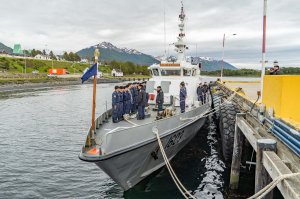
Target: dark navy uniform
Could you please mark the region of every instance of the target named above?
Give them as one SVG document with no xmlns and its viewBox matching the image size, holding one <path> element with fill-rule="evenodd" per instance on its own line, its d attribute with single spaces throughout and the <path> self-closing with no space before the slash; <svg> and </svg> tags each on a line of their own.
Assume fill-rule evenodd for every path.
<svg viewBox="0 0 300 199">
<path fill-rule="evenodd" d="M 132 98 L 131 105 L 131 113 L 134 114 L 136 113 L 136 89 L 137 88 L 133 87 L 131 89 Z"/>
<path fill-rule="evenodd" d="M 208 85 L 205 83 L 202 88 L 203 94 L 203 102 L 205 105 L 207 97 L 207 92 L 208 94 L 209 89 Z"/>
<path fill-rule="evenodd" d="M 135 113 L 133 109 L 134 100 L 133 99 L 133 90 L 131 87 L 128 92 L 129 92 L 129 111 L 132 115 L 133 114 Z"/>
<path fill-rule="evenodd" d="M 134 100 L 135 106 L 134 104 L 135 107 L 135 111 L 138 107 L 138 98 L 139 92 L 137 88 L 135 86 L 134 89 Z"/>
<path fill-rule="evenodd" d="M 127 102 L 127 98 L 126 93 L 125 91 L 122 92 L 123 96 L 123 108 L 122 115 L 126 114 L 125 113 L 126 106 Z"/>
<path fill-rule="evenodd" d="M 146 85 L 145 87 L 144 85 L 143 90 L 145 93 L 145 99 L 146 103 L 145 106 L 148 106 L 149 95 L 150 94 L 146 92 Z"/>
<path fill-rule="evenodd" d="M 119 122 L 118 121 L 118 108 L 119 98 L 117 90 L 116 92 L 115 90 L 112 94 L 112 121 L 115 123 Z"/>
<path fill-rule="evenodd" d="M 140 89 L 138 92 L 137 102 L 138 106 L 138 114 L 137 119 L 140 120 L 144 119 L 145 117 L 145 112 L 144 108 L 145 110 L 146 100 L 146 95 L 143 89 Z"/>
<path fill-rule="evenodd" d="M 162 111 L 162 109 L 164 101 L 164 94 L 162 90 L 161 90 L 157 93 L 156 102 L 156 103 L 158 107 L 158 112 Z"/>
<path fill-rule="evenodd" d="M 125 114 L 129 114 L 130 113 L 131 103 L 131 99 L 129 91 L 126 91 L 125 94 L 126 103 L 125 106 Z"/>
<path fill-rule="evenodd" d="M 185 87 L 181 87 L 180 90 L 180 103 L 181 113 L 184 113 L 185 111 L 185 101 L 187 96 L 187 92 Z"/>
<path fill-rule="evenodd" d="M 118 111 L 118 117 L 119 121 L 122 120 L 123 114 L 123 93 L 122 92 L 118 92 L 119 99 L 119 103 L 117 104 L 119 104 Z"/>
<path fill-rule="evenodd" d="M 202 105 L 204 100 L 203 97 L 203 87 L 204 86 L 200 85 L 197 87 L 197 91 L 198 101 L 202 101 L 201 102 Z"/>
</svg>

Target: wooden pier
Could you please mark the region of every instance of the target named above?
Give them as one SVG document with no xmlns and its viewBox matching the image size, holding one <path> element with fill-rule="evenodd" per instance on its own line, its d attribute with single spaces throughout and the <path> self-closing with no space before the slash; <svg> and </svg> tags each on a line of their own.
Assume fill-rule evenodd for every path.
<svg viewBox="0 0 300 199">
<path fill-rule="evenodd" d="M 233 147 L 231 167 L 230 184 L 230 189 L 238 189 L 239 185 L 240 168 L 244 143 L 248 142 L 256 153 L 255 186 L 255 193 L 257 193 L 271 182 L 284 174 L 300 173 L 300 157 L 293 149 L 276 136 L 272 132 L 273 125 L 270 121 L 265 107 L 260 103 L 261 101 L 259 96 L 255 95 L 259 89 L 259 83 L 238 83 L 230 82 L 225 84 L 218 82 L 216 85 L 214 90 L 223 93 L 223 100 L 230 100 L 237 106 L 240 111 L 236 116 L 235 123 Z M 300 199 L 300 175 L 294 177 L 288 178 L 281 181 L 277 184 L 277 187 L 280 191 L 283 197 L 289 199 Z M 272 191 L 263 198 L 269 199 L 274 197 Z M 293 139 L 292 135 L 289 139 Z M 296 145 L 298 142 L 296 139 Z"/>
</svg>

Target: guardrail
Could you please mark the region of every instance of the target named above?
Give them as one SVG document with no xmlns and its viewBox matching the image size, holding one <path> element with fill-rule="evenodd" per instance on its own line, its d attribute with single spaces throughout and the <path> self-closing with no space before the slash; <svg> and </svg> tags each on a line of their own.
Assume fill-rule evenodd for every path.
<svg viewBox="0 0 300 199">
<path fill-rule="evenodd" d="M 110 109 L 106 111 L 102 114 L 94 121 L 95 123 L 95 129 L 92 129 L 92 127 L 90 127 L 86 140 L 85 147 L 83 148 L 87 148 L 92 146 L 96 144 L 95 139 L 95 135 L 94 135 L 96 131 L 96 129 L 99 129 L 102 124 L 106 122 L 108 122 L 108 120 L 112 115 L 112 109 Z"/>
</svg>

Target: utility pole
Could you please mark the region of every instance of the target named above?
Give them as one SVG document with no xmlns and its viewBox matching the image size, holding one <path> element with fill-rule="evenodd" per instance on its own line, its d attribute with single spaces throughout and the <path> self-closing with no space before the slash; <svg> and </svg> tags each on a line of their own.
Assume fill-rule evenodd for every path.
<svg viewBox="0 0 300 199">
<path fill-rule="evenodd" d="M 26 74 L 27 63 L 25 50 L 23 50 L 23 54 L 25 63 L 24 69 L 25 67 L 24 72 Z"/>
<path fill-rule="evenodd" d="M 221 74 L 221 78 L 220 79 L 222 84 L 223 80 L 223 76 L 224 62 L 225 47 L 225 40 L 226 36 L 224 32 L 223 38 L 222 53 L 222 59 Z"/>
<path fill-rule="evenodd" d="M 267 0 L 264 0 L 263 17 L 263 33 L 262 50 L 262 60 L 261 64 L 262 62 L 261 73 L 261 96 L 263 96 L 263 88 L 265 72 L 266 55 L 266 22 L 267 6 Z"/>
<path fill-rule="evenodd" d="M 225 48 L 226 35 L 224 32 L 223 38 L 222 53 L 222 59 L 221 72 L 221 76 L 220 79 L 222 83 L 223 81 L 223 77 L 224 63 Z M 235 34 L 232 34 L 232 36 L 236 36 L 238 34 L 233 33 Z"/>
</svg>

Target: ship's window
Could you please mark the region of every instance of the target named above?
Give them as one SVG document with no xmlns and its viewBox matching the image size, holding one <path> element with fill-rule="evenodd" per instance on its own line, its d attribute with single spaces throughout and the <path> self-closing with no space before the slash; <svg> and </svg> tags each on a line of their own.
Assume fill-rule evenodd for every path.
<svg viewBox="0 0 300 199">
<path fill-rule="evenodd" d="M 180 70 L 169 70 L 171 69 L 166 70 L 162 69 L 161 74 L 163 76 L 180 76 Z"/>
<path fill-rule="evenodd" d="M 153 69 L 152 71 L 154 76 L 159 76 L 159 72 L 158 69 Z"/>
<path fill-rule="evenodd" d="M 146 86 L 146 92 L 149 93 L 153 93 L 155 84 L 155 81 L 147 81 Z"/>
<path fill-rule="evenodd" d="M 169 93 L 169 89 L 171 82 L 169 81 L 161 81 L 161 87 L 163 92 L 165 93 Z"/>
<path fill-rule="evenodd" d="M 153 76 L 153 74 L 152 70 L 149 70 L 151 76 Z"/>
<path fill-rule="evenodd" d="M 193 70 L 192 72 L 192 76 L 196 76 L 196 70 Z"/>
<path fill-rule="evenodd" d="M 183 75 L 186 76 L 191 76 L 191 70 L 184 69 L 183 71 Z"/>
</svg>

